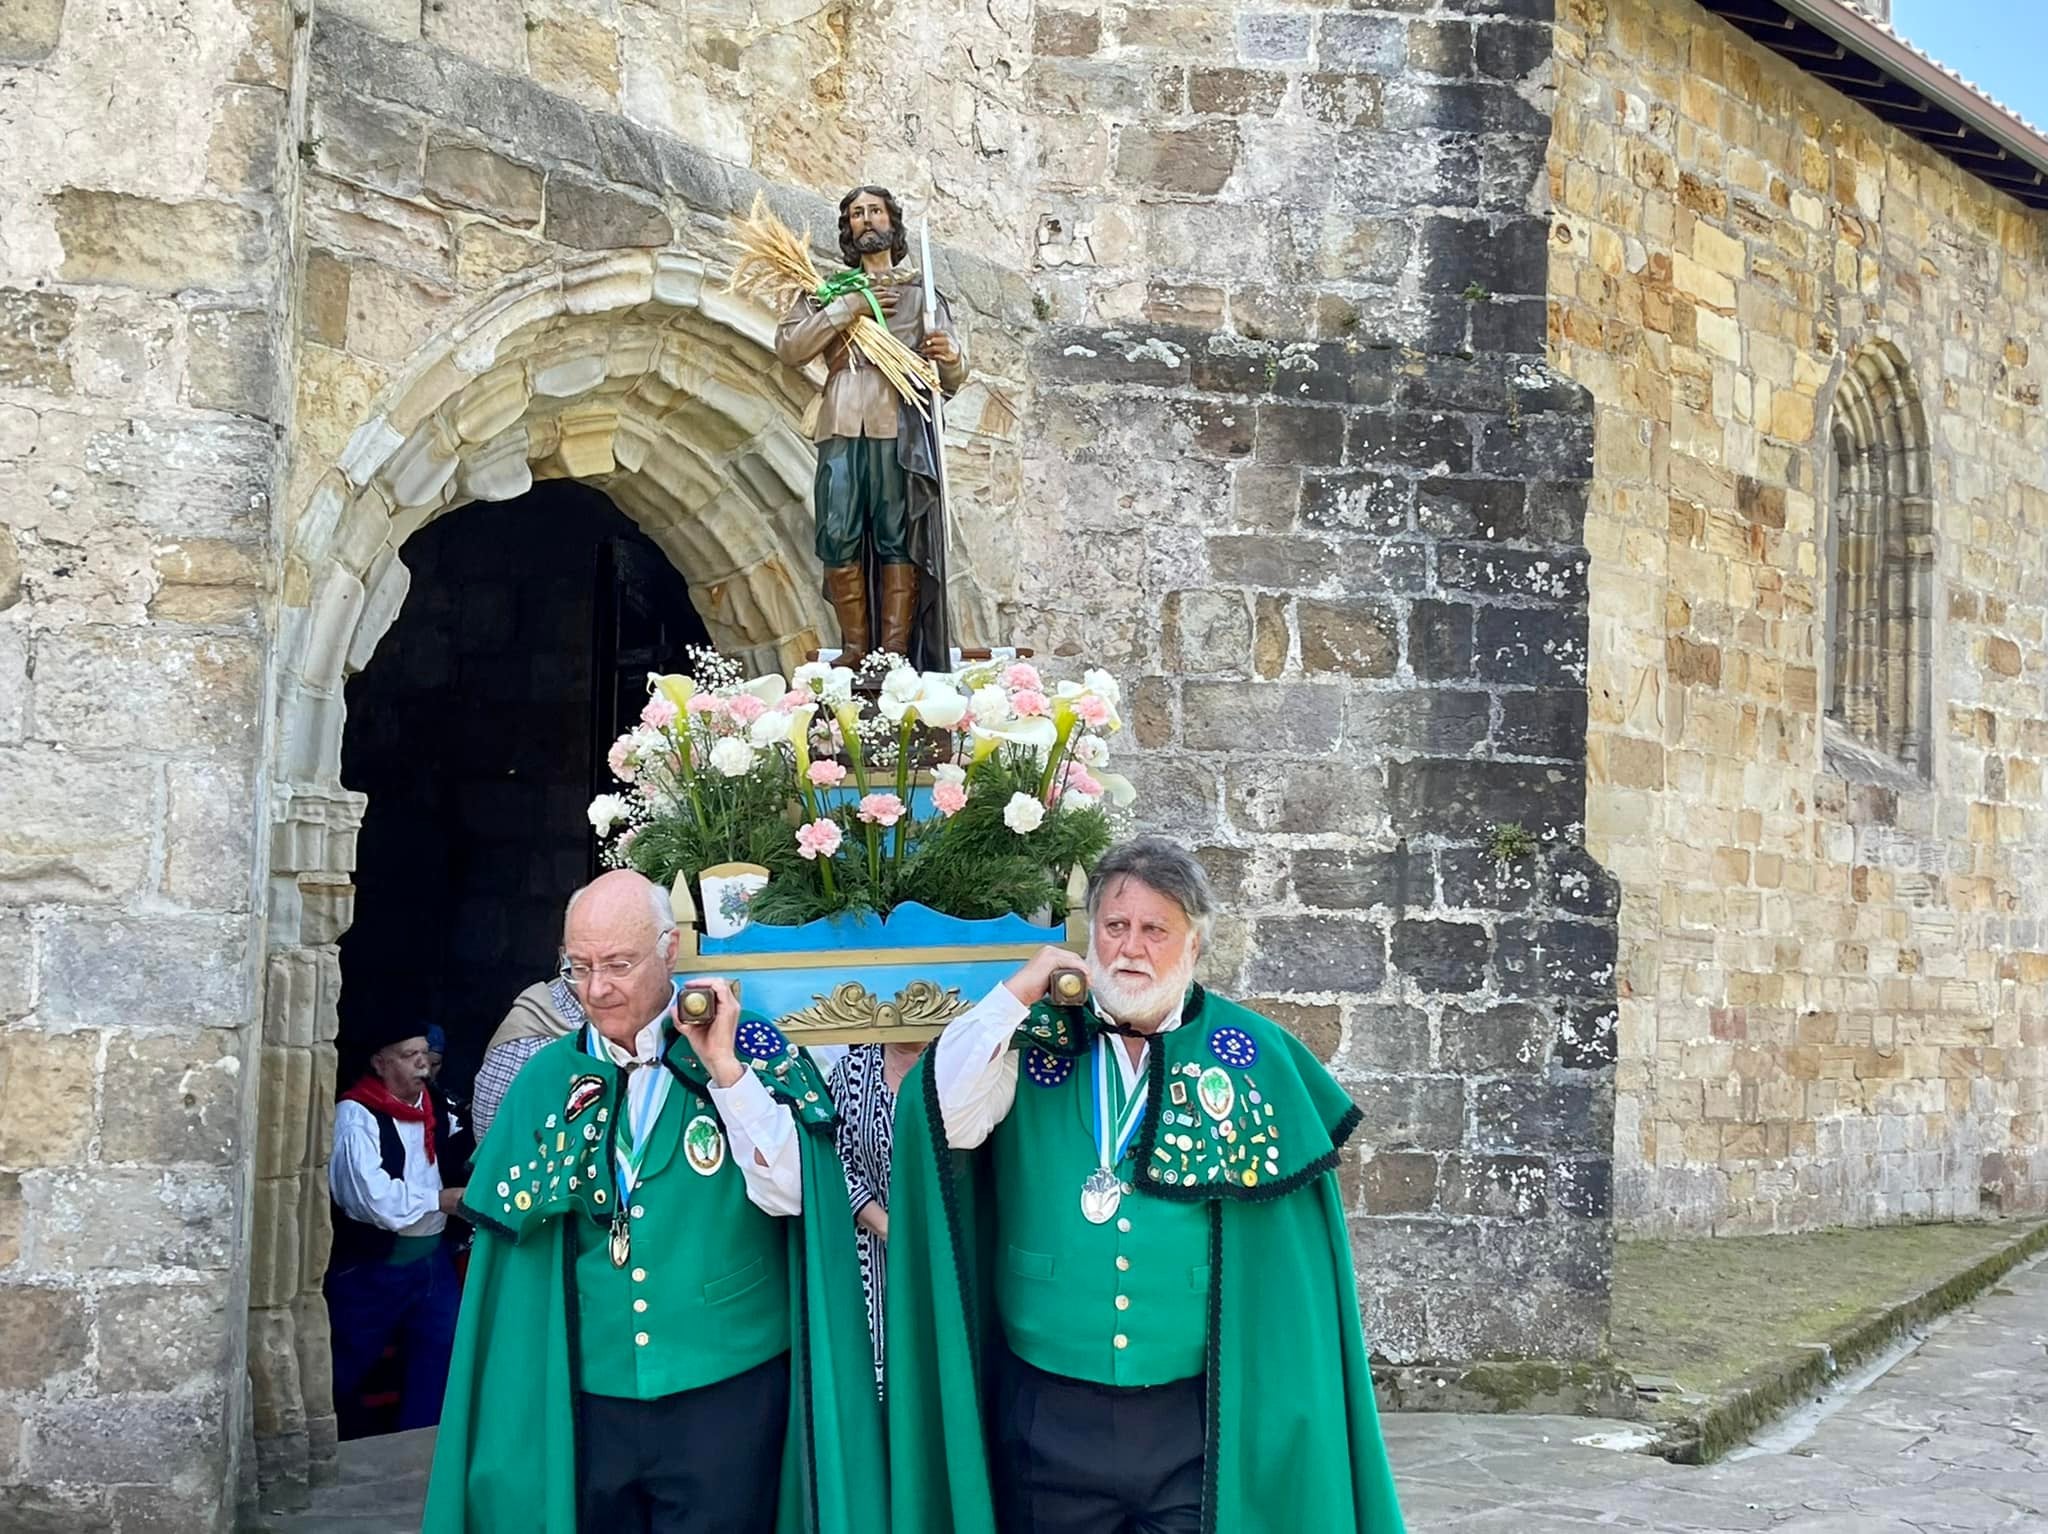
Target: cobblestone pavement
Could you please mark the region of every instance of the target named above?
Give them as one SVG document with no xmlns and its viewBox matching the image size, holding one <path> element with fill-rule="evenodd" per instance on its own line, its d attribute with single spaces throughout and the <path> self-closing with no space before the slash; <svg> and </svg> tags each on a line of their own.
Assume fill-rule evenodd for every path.
<svg viewBox="0 0 2048 1534">
<path fill-rule="evenodd" d="M 1578 1418 L 1407 1414 L 1387 1418 L 1387 1434 L 1411 1534 L 1589 1534 L 1602 1528 L 1716 1534 L 1761 1530 L 1796 1534 L 2048 1534 L 2048 1264 L 2035 1264 L 1944 1326 L 1871 1386 L 1846 1400 L 1797 1446 L 1695 1469 L 1576 1442 L 1591 1436 L 1628 1433 L 1631 1425 Z M 344 1447 L 346 1484 L 323 1492 L 314 1514 L 271 1521 L 275 1534 L 394 1534 L 415 1529 L 431 1435 L 416 1434 Z"/>
</svg>

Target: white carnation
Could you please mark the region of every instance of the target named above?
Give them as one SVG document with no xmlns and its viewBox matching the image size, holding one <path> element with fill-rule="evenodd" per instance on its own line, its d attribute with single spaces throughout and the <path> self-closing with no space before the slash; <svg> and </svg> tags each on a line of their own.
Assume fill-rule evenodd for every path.
<svg viewBox="0 0 2048 1534">
<path fill-rule="evenodd" d="M 1110 752 L 1106 741 L 1097 735 L 1083 734 L 1073 743 L 1074 754 L 1081 763 L 1091 769 L 1106 767 L 1110 758 Z"/>
<path fill-rule="evenodd" d="M 966 778 L 966 770 L 957 764 L 947 763 L 938 765 L 932 769 L 932 776 L 935 785 L 941 783 L 952 783 L 958 785 L 964 785 Z"/>
<path fill-rule="evenodd" d="M 711 767 L 725 777 L 735 778 L 749 773 L 754 763 L 755 753 L 746 741 L 735 736 L 721 739 L 712 747 L 709 758 Z"/>
<path fill-rule="evenodd" d="M 970 705 L 977 724 L 984 726 L 996 726 L 1013 716 L 1008 694 L 998 685 L 988 685 L 978 689 L 972 694 Z"/>
<path fill-rule="evenodd" d="M 1006 825 L 1019 835 L 1027 834 L 1039 828 L 1045 818 L 1045 806 L 1035 797 L 1018 791 L 1012 795 L 1003 812 L 1003 818 Z"/>
<path fill-rule="evenodd" d="M 592 799 L 587 810 L 587 817 L 599 837 L 608 835 L 616 824 L 630 818 L 630 808 L 622 796 L 614 794 L 602 794 Z"/>
</svg>

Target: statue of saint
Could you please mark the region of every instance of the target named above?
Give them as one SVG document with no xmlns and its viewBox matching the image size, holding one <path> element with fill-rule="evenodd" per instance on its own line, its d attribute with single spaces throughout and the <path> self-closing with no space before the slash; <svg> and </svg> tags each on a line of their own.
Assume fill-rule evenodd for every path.
<svg viewBox="0 0 2048 1534">
<path fill-rule="evenodd" d="M 861 185 L 839 201 L 838 245 L 852 272 L 826 285 L 833 296 L 799 295 L 778 328 L 774 347 L 781 362 L 799 368 L 823 353 L 829 373 L 814 432 L 818 455 L 814 499 L 817 552 L 824 566 L 825 592 L 841 627 L 843 664 L 855 664 L 872 647 L 904 655 L 919 669 L 946 669 L 951 636 L 946 616 L 945 528 L 939 468 L 940 445 L 931 420 L 902 398 L 883 373 L 860 357 L 844 333 L 863 313 L 887 326 L 896 338 L 934 364 L 945 396 L 956 394 L 967 378 L 967 360 L 943 298 L 927 316 L 920 274 L 903 265 L 909 246 L 899 201 L 885 188 Z"/>
</svg>

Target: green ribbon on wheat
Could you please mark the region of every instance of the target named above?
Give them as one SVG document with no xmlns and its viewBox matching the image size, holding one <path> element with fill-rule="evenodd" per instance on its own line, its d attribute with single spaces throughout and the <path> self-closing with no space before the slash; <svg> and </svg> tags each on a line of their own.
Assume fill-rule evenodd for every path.
<svg viewBox="0 0 2048 1534">
<path fill-rule="evenodd" d="M 864 270 L 855 268 L 840 273 L 826 280 L 816 291 L 816 297 L 821 306 L 827 306 L 836 299 L 849 293 L 858 293 L 866 299 L 878 324 L 887 329 L 887 320 L 876 298 L 870 278 Z"/>
</svg>

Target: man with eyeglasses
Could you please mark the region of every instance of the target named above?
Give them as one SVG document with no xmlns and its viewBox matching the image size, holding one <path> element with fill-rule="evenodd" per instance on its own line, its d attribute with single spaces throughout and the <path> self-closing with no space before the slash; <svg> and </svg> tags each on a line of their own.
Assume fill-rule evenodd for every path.
<svg viewBox="0 0 2048 1534">
<path fill-rule="evenodd" d="M 879 1423 L 845 1181 L 832 1144 L 835 1115 L 817 1067 L 764 1019 L 743 1017 L 731 986 L 711 980 L 716 1014 L 704 1023 L 682 1021 L 672 971 L 679 936 L 665 893 L 636 872 L 609 872 L 571 898 L 565 922 L 562 972 L 588 1022 L 539 1049 L 517 1074 L 479 1151 L 463 1212 L 478 1226 L 426 1511 L 427 1534 L 575 1534 L 580 1528 L 645 1534 L 855 1534 L 887 1523 L 867 1470 L 879 1457 Z"/>
</svg>

